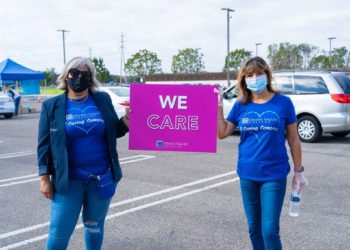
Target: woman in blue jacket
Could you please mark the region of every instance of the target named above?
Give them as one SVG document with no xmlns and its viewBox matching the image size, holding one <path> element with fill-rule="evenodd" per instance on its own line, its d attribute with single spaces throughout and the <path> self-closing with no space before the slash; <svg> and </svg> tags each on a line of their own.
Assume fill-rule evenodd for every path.
<svg viewBox="0 0 350 250">
<path fill-rule="evenodd" d="M 289 98 L 276 92 L 272 88 L 272 74 L 270 68 L 262 58 L 254 57 L 245 62 L 242 66 L 238 76 L 237 83 L 240 93 L 238 100 L 234 105 L 226 120 L 223 118 L 222 96 L 219 104 L 218 121 L 218 135 L 220 139 L 226 138 L 238 127 L 240 131 L 240 138 L 237 170 L 240 180 L 241 192 L 249 229 L 249 234 L 254 250 L 266 249 L 273 250 L 278 250 L 282 248 L 279 232 L 279 221 L 286 188 L 286 180 L 290 169 L 287 151 L 285 146 L 286 138 L 289 145 L 294 165 L 293 187 L 299 192 L 307 182 L 303 174 L 301 145 L 297 132 L 297 120 L 293 104 Z"/>
<path fill-rule="evenodd" d="M 116 186 L 122 176 L 121 170 L 116 149 L 116 139 L 123 136 L 128 132 L 129 120 L 129 110 L 127 110 L 126 115 L 120 119 L 116 116 L 110 97 L 105 93 L 97 90 L 99 83 L 96 78 L 95 68 L 89 58 L 75 57 L 67 63 L 58 78 L 58 88 L 66 91 L 62 94 L 52 98 L 43 103 L 40 117 L 37 150 L 39 174 L 41 176 L 40 187 L 41 192 L 46 198 L 51 199 L 51 215 L 47 249 L 66 249 L 70 238 L 73 232 L 82 208 L 82 217 L 84 224 L 84 233 L 86 249 L 101 249 L 103 240 L 104 228 L 104 223 L 111 199 L 115 192 Z"/>
</svg>

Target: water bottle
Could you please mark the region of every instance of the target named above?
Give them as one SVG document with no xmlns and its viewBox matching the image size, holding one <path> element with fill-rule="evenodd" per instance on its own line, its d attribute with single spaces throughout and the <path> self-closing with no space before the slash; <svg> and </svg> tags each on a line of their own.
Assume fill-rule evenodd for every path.
<svg viewBox="0 0 350 250">
<path fill-rule="evenodd" d="M 300 193 L 298 194 L 299 193 L 295 190 L 293 190 L 293 192 L 291 194 L 289 209 L 289 215 L 292 217 L 298 217 L 299 215 L 300 206 L 300 202 L 301 198 Z"/>
</svg>

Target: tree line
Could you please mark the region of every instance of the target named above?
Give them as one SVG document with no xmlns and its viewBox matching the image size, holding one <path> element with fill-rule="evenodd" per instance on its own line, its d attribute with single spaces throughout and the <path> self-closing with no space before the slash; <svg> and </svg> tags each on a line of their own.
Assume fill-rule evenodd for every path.
<svg viewBox="0 0 350 250">
<path fill-rule="evenodd" d="M 267 58 L 273 70 L 323 69 L 340 68 L 350 68 L 350 52 L 346 47 L 334 48 L 329 52 L 307 43 L 296 44 L 292 44 L 288 42 L 268 45 L 268 53 Z M 131 56 L 124 65 L 126 75 L 128 76 L 129 81 L 142 81 L 145 75 L 154 74 L 163 72 L 161 61 L 156 53 L 146 49 L 142 49 Z M 188 48 L 177 51 L 179 52 L 172 57 L 171 71 L 174 73 L 196 73 L 205 72 L 204 54 L 197 49 Z M 230 62 L 230 71 L 238 71 L 243 62 L 254 55 L 252 52 L 242 48 L 229 52 Z M 106 67 L 102 58 L 91 58 L 96 68 L 98 80 L 102 82 L 120 82 L 120 76 L 111 75 Z M 57 78 L 57 75 L 52 67 L 45 71 L 46 76 L 49 83 L 55 80 L 55 74 Z M 222 71 L 227 71 L 227 55 L 223 62 L 223 66 Z"/>
</svg>

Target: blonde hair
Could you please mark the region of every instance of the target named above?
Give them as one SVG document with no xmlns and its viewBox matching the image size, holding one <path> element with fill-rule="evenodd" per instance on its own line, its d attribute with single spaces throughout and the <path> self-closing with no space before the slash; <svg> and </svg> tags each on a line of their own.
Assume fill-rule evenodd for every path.
<svg viewBox="0 0 350 250">
<path fill-rule="evenodd" d="M 268 91 L 273 93 L 277 92 L 272 88 L 272 72 L 270 68 L 266 62 L 260 57 L 254 57 L 249 59 L 242 65 L 238 75 L 237 81 L 237 85 L 239 90 L 239 94 L 240 100 L 243 104 L 248 104 L 252 99 L 252 94 L 251 90 L 248 89 L 247 86 L 245 79 L 247 75 L 249 75 L 259 73 L 263 73 L 265 74 L 267 78 L 267 82 L 268 82 L 266 87 Z"/>
<path fill-rule="evenodd" d="M 58 87 L 59 89 L 68 91 L 66 80 L 68 77 L 68 73 L 70 69 L 78 67 L 80 65 L 84 65 L 88 67 L 89 71 L 91 74 L 91 84 L 89 87 L 90 91 L 97 92 L 97 88 L 102 85 L 100 83 L 96 78 L 96 71 L 92 61 L 88 58 L 80 57 L 74 57 L 67 63 L 66 64 L 58 77 L 56 83 L 57 81 Z"/>
</svg>

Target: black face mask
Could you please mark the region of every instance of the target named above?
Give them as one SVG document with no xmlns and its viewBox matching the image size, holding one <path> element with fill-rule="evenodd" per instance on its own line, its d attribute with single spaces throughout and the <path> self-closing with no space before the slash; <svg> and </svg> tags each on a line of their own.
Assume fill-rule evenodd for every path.
<svg viewBox="0 0 350 250">
<path fill-rule="evenodd" d="M 80 71 L 76 69 L 70 69 L 68 73 L 72 75 L 73 77 L 74 78 L 69 78 L 66 80 L 71 90 L 77 93 L 83 92 L 85 90 L 90 86 L 91 78 L 91 73 L 86 71 Z"/>
</svg>

